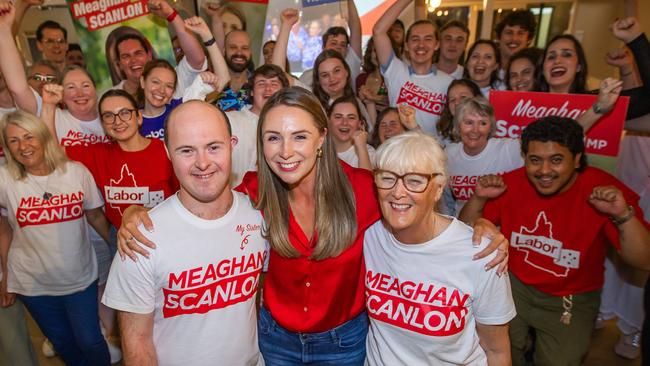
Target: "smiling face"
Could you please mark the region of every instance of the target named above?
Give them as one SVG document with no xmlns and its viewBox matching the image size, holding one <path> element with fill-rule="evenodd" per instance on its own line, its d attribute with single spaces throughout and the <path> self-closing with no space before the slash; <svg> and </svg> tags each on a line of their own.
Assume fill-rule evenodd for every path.
<svg viewBox="0 0 650 366">
<path fill-rule="evenodd" d="M 230 70 L 236 73 L 240 73 L 246 70 L 250 62 L 252 56 L 251 51 L 251 44 L 250 39 L 247 33 L 243 31 L 233 31 L 226 38 L 226 43 L 225 45 L 226 49 L 225 56 L 226 62 Z"/>
<path fill-rule="evenodd" d="M 333 99 L 343 95 L 344 90 L 348 77 L 348 73 L 343 64 L 338 58 L 329 58 L 319 64 L 318 73 L 319 83 L 322 89 Z"/>
<path fill-rule="evenodd" d="M 119 69 L 123 72 L 127 80 L 134 82 L 138 82 L 142 74 L 144 66 L 148 61 L 152 59 L 151 55 L 138 40 L 132 39 L 126 39 L 119 44 L 117 48 L 118 50 L 117 60 Z"/>
<path fill-rule="evenodd" d="M 18 163 L 22 165 L 28 173 L 36 175 L 43 175 L 43 172 L 47 171 L 45 160 L 45 152 L 43 144 L 39 139 L 30 132 L 12 123 L 8 123 L 5 129 L 5 133 L 7 146 L 11 155 Z"/>
<path fill-rule="evenodd" d="M 157 67 L 152 69 L 143 81 L 141 77 L 141 86 L 144 90 L 145 100 L 146 103 L 155 108 L 160 108 L 166 105 L 171 99 L 174 93 L 175 87 L 175 75 L 173 71 L 163 67 Z"/>
<path fill-rule="evenodd" d="M 455 116 L 457 106 L 463 101 L 470 98 L 474 97 L 473 93 L 471 89 L 465 85 L 459 84 L 451 88 L 448 93 L 448 99 L 451 116 Z"/>
<path fill-rule="evenodd" d="M 490 83 L 492 73 L 499 67 L 494 48 L 487 44 L 478 44 L 472 51 L 472 52 L 469 56 L 467 63 L 468 72 L 470 79 L 476 83 L 480 87 L 487 87 Z"/>
<path fill-rule="evenodd" d="M 66 52 L 68 47 L 68 43 L 62 30 L 54 28 L 43 28 L 43 36 L 42 40 L 37 42 L 37 46 L 43 55 L 43 59 L 56 63 L 61 63 L 65 61 Z"/>
<path fill-rule="evenodd" d="M 195 101 L 186 103 L 175 109 L 170 117 L 174 122 L 168 124 L 167 139 L 167 147 L 174 171 L 181 187 L 179 197 L 185 205 L 210 203 L 228 195 L 231 166 L 231 157 L 232 149 L 236 143 L 234 138 L 230 136 L 226 122 L 222 114 L 215 107 L 202 102 Z"/>
<path fill-rule="evenodd" d="M 346 57 L 348 44 L 346 36 L 342 34 L 336 35 L 330 35 L 327 40 L 323 48 L 326 49 L 334 50 L 340 53 L 344 57 Z"/>
<path fill-rule="evenodd" d="M 510 26 L 506 25 L 503 30 L 499 39 L 499 46 L 502 57 L 507 60 L 516 52 L 528 46 L 530 35 L 527 30 L 518 25 Z"/>
<path fill-rule="evenodd" d="M 261 136 L 263 143 L 263 152 L 266 163 L 277 177 L 291 188 L 295 188 L 304 183 L 309 185 L 316 177 L 317 151 L 323 144 L 326 131 L 320 132 L 313 116 L 301 108 L 279 105 L 274 107 L 267 112 L 261 127 Z"/>
<path fill-rule="evenodd" d="M 383 117 L 378 126 L 378 134 L 380 143 L 382 143 L 386 140 L 392 137 L 400 134 L 405 131 L 404 127 L 401 123 L 399 118 L 399 114 L 395 111 L 390 111 Z"/>
<path fill-rule="evenodd" d="M 531 91 L 534 89 L 535 67 L 528 58 L 519 58 L 511 62 L 510 66 L 509 81 L 510 88 L 514 91 Z"/>
<path fill-rule="evenodd" d="M 491 122 L 488 116 L 479 114 L 473 111 L 469 111 L 464 114 L 459 122 L 459 134 L 464 150 L 468 155 L 473 156 L 478 154 L 483 151 L 487 144 L 491 130 Z"/>
<path fill-rule="evenodd" d="M 95 87 L 86 73 L 81 70 L 72 70 L 67 73 L 63 80 L 63 101 L 69 110 L 71 114 L 77 118 L 82 118 L 78 116 L 87 116 L 96 113 L 97 96 Z"/>
<path fill-rule="evenodd" d="M 547 46 L 547 50 L 543 65 L 543 69 L 544 77 L 549 86 L 551 92 L 568 93 L 577 73 L 581 71 L 576 49 L 574 43 L 568 39 L 561 38 Z"/>
<path fill-rule="evenodd" d="M 406 41 L 406 48 L 413 66 L 420 65 L 428 65 L 432 63 L 434 51 L 436 50 L 438 45 L 435 34 L 436 30 L 432 24 L 424 23 L 426 24 L 418 24 L 411 27 L 409 37 Z"/>
<path fill-rule="evenodd" d="M 462 54 L 466 47 L 468 34 L 462 29 L 455 27 L 451 27 L 442 31 L 440 42 L 440 54 L 442 58 L 458 63 Z"/>
<path fill-rule="evenodd" d="M 354 134 L 362 128 L 362 123 L 356 107 L 350 103 L 339 103 L 334 106 L 329 119 L 328 129 L 336 145 L 351 145 Z"/>
<path fill-rule="evenodd" d="M 56 83 L 56 72 L 50 67 L 46 65 L 40 64 L 35 64 L 30 70 L 27 81 L 30 86 L 40 94 L 42 94 L 42 88 L 44 84 L 51 83 Z"/>
<path fill-rule="evenodd" d="M 100 116 L 104 130 L 113 140 L 122 142 L 130 139 L 139 133 L 139 128 L 142 123 L 142 116 L 139 112 L 136 107 L 132 105 L 126 98 L 118 96 L 104 98 L 100 107 Z"/>
<path fill-rule="evenodd" d="M 578 174 L 576 170 L 580 167 L 580 162 L 581 154 L 579 153 L 574 156 L 568 148 L 556 142 L 552 141 L 543 142 L 539 141 L 530 141 L 528 147 L 528 151 L 525 157 L 525 167 L 527 176 L 529 180 L 534 186 L 538 193 L 545 195 L 552 195 L 563 192 L 569 189 L 575 180 Z"/>
<path fill-rule="evenodd" d="M 399 240 L 403 242 L 410 242 L 412 238 L 421 238 L 431 231 L 434 221 L 436 204 L 440 198 L 443 187 L 439 184 L 435 178 L 431 178 L 425 190 L 420 193 L 416 193 L 406 190 L 403 179 L 399 179 L 393 188 L 389 189 L 378 189 L 378 196 L 384 222 L 388 224 L 394 236 Z M 411 171 L 405 172 L 388 169 L 396 174 L 401 175 L 408 173 L 419 173 L 427 175 L 434 173 L 422 168 Z M 415 176 L 411 179 L 425 181 L 427 177 L 421 177 Z M 375 179 L 381 178 L 376 175 Z"/>
<path fill-rule="evenodd" d="M 259 113 L 262 108 L 268 99 L 283 87 L 281 80 L 277 76 L 275 77 L 268 78 L 262 75 L 257 75 L 253 82 L 253 87 L 251 93 L 253 100 L 253 110 Z"/>
<path fill-rule="evenodd" d="M 272 59 L 273 53 L 275 46 L 275 42 L 268 42 L 263 46 L 263 50 L 264 64 L 272 64 Z"/>
</svg>

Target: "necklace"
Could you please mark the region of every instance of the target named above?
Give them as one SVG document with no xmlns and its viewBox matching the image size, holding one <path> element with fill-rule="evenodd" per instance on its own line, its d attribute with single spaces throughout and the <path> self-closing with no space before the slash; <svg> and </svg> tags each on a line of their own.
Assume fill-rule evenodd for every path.
<svg viewBox="0 0 650 366">
<path fill-rule="evenodd" d="M 47 177 L 45 185 L 45 188 L 43 188 L 35 177 L 33 177 L 33 181 L 35 182 L 39 189 L 43 191 L 44 192 L 42 196 L 42 197 L 45 201 L 49 201 L 53 196 L 53 194 L 47 191 L 47 189 L 49 185 L 49 181 L 50 177 L 53 172 L 47 176 Z"/>
</svg>

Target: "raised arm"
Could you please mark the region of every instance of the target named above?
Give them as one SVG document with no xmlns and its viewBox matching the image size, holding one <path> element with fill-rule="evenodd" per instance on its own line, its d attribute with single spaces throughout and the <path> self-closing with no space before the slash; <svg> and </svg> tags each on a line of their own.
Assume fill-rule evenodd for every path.
<svg viewBox="0 0 650 366">
<path fill-rule="evenodd" d="M 623 83 L 622 81 L 611 78 L 606 78 L 601 82 L 597 101 L 592 108 L 590 108 L 575 120 L 582 126 L 585 133 L 606 114 L 613 108 L 621 92 Z"/>
<path fill-rule="evenodd" d="M 225 53 L 225 33 L 223 27 L 223 22 L 221 16 L 222 12 L 221 5 L 217 2 L 205 2 L 203 8 L 205 13 L 210 17 L 212 34 L 214 35 L 217 45 L 219 49 L 222 53 Z"/>
<path fill-rule="evenodd" d="M 15 35 L 17 34 L 19 30 L 24 16 L 27 10 L 32 6 L 39 6 L 44 4 L 44 0 L 18 0 L 13 3 L 16 9 L 16 13 L 14 21 L 12 27 L 12 34 Z"/>
<path fill-rule="evenodd" d="M 485 205 L 489 199 L 498 197 L 505 192 L 507 188 L 501 176 L 495 175 L 486 175 L 479 178 L 478 180 L 473 194 L 463 207 L 458 216 L 460 220 L 471 226 L 474 226 L 475 222 L 482 217 L 483 210 Z"/>
<path fill-rule="evenodd" d="M 123 350 L 124 363 L 127 365 L 150 366 L 154 366 L 158 365 L 155 347 L 153 341 L 153 313 L 145 314 L 140 314 L 118 311 L 118 319 L 120 327 Z"/>
<path fill-rule="evenodd" d="M 8 88 L 12 96 L 17 107 L 33 114 L 37 114 L 37 101 L 28 84 L 23 66 L 22 58 L 16 46 L 12 33 L 12 27 L 15 17 L 15 8 L 10 2 L 0 3 L 0 56 L 0 67 Z"/>
<path fill-rule="evenodd" d="M 176 34 L 178 38 L 180 46 L 184 53 L 188 63 L 194 70 L 201 70 L 205 62 L 205 54 L 200 44 L 194 36 L 186 28 L 183 20 L 176 10 L 172 7 L 164 0 L 150 0 L 148 4 L 151 11 L 158 16 L 167 20 L 169 24 Z"/>
<path fill-rule="evenodd" d="M 389 29 L 402 12 L 413 0 L 397 0 L 379 19 L 373 28 L 373 37 L 375 48 L 380 65 L 383 67 L 387 67 L 393 52 L 392 44 L 388 34 Z"/>
<path fill-rule="evenodd" d="M 59 141 L 59 137 L 56 130 L 55 119 L 57 105 L 61 102 L 63 93 L 63 86 L 56 84 L 45 84 L 43 87 L 42 98 L 43 98 L 41 114 L 41 118 L 57 141 Z"/>
<path fill-rule="evenodd" d="M 272 57 L 272 64 L 276 65 L 286 72 L 285 68 L 287 55 L 288 41 L 292 27 L 299 21 L 299 10 L 290 8 L 283 10 L 280 16 L 281 22 L 279 33 L 277 38 Z"/>
<path fill-rule="evenodd" d="M 629 51 L 625 48 L 618 48 L 607 53 L 605 57 L 605 62 L 609 65 L 618 68 L 620 77 L 623 83 L 622 86 L 622 90 L 629 90 L 641 86 L 640 82 L 637 77 L 633 60 Z"/>
<path fill-rule="evenodd" d="M 218 85 L 215 86 L 215 89 L 220 91 L 230 81 L 230 76 L 227 65 L 222 52 L 218 46 L 216 40 L 205 21 L 200 17 L 196 16 L 195 17 L 191 17 L 185 20 L 185 27 L 189 30 L 198 35 L 205 44 L 209 44 L 206 48 L 214 69 L 216 77 L 218 78 Z"/>
<path fill-rule="evenodd" d="M 354 0 L 348 0 L 348 17 L 347 21 L 350 29 L 350 40 L 349 45 L 356 54 L 360 59 L 363 57 L 362 44 L 362 31 L 360 18 Z"/>
</svg>

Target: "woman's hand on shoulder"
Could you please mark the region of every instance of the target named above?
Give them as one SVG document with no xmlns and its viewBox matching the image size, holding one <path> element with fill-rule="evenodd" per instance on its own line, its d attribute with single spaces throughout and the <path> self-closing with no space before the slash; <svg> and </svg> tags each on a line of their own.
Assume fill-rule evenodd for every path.
<svg viewBox="0 0 650 366">
<path fill-rule="evenodd" d="M 148 239 L 138 230 L 138 226 L 142 224 L 148 232 L 153 232 L 153 224 L 148 214 L 148 209 L 141 206 L 133 205 L 125 209 L 122 219 L 122 224 L 119 229 L 117 235 L 118 247 L 118 251 L 123 261 L 126 255 L 134 261 L 137 261 L 136 253 L 148 258 L 150 253 L 142 247 L 138 242 L 147 247 L 153 249 L 156 247 L 154 243 Z"/>
<path fill-rule="evenodd" d="M 500 276 L 507 271 L 508 259 L 508 252 L 509 242 L 493 223 L 486 219 L 480 218 L 474 223 L 473 245 L 478 246 L 483 237 L 491 240 L 489 244 L 481 251 L 474 255 L 473 259 L 476 260 L 486 257 L 496 250 L 498 252 L 495 258 L 486 265 L 486 270 L 489 270 L 498 265 L 497 274 Z"/>
</svg>

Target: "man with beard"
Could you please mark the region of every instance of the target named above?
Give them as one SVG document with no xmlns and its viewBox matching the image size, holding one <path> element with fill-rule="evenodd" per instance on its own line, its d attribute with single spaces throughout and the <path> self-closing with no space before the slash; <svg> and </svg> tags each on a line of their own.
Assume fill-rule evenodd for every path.
<svg viewBox="0 0 650 366">
<path fill-rule="evenodd" d="M 173 99 L 181 98 L 185 90 L 199 73 L 207 69 L 207 61 L 203 49 L 193 34 L 186 29 L 184 21 L 175 9 L 164 0 L 150 0 L 148 4 L 150 11 L 161 18 L 166 19 L 178 38 L 185 55 L 176 68 L 178 80 Z M 113 87 L 113 89 L 122 89 L 135 96 L 140 84 L 140 79 L 145 64 L 154 58 L 148 42 L 139 36 L 132 34 L 126 34 L 118 39 L 115 44 L 116 64 L 125 79 Z"/>
<path fill-rule="evenodd" d="M 247 32 L 242 30 L 233 30 L 226 35 L 225 42 L 225 58 L 230 76 L 230 81 L 219 95 L 215 103 L 224 111 L 238 111 L 246 106 L 251 104 L 250 95 L 251 86 L 248 82 L 249 74 L 249 67 L 252 61 L 251 41 Z"/>
<path fill-rule="evenodd" d="M 482 216 L 500 227 L 505 236 L 510 238 L 509 261 L 511 286 L 517 314 L 510 324 L 510 336 L 513 365 L 526 365 L 524 353 L 530 328 L 537 330 L 534 358 L 534 365 L 578 365 L 588 351 L 595 320 L 599 310 L 600 294 L 604 279 L 604 262 L 608 243 L 612 244 L 628 264 L 646 270 L 650 267 L 650 233 L 638 204 L 639 197 L 616 178 L 603 171 L 586 166 L 584 138 L 582 127 L 572 119 L 552 116 L 543 118 L 528 125 L 521 136 L 521 150 L 526 162 L 524 167 L 501 176 L 490 175 L 479 178 L 473 195 L 460 213 L 460 220 L 471 223 Z"/>
</svg>

